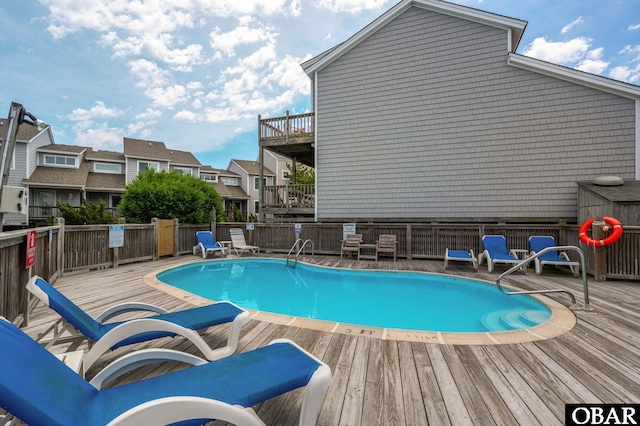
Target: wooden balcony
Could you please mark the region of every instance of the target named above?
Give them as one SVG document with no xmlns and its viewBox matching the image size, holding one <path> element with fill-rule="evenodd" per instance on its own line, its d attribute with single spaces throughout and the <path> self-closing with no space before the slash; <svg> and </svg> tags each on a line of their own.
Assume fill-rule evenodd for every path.
<svg viewBox="0 0 640 426">
<path fill-rule="evenodd" d="M 314 112 L 290 116 L 288 111 L 284 117 L 279 117 L 263 119 L 259 116 L 258 140 L 260 148 L 266 148 L 281 155 L 295 160 L 310 167 L 314 167 L 314 143 L 315 116 Z"/>
<path fill-rule="evenodd" d="M 315 185 L 311 184 L 293 184 L 289 185 L 283 185 L 267 186 L 263 187 L 263 204 L 261 208 L 261 213 L 279 215 L 285 215 L 308 216 L 314 214 L 315 206 Z"/>
</svg>

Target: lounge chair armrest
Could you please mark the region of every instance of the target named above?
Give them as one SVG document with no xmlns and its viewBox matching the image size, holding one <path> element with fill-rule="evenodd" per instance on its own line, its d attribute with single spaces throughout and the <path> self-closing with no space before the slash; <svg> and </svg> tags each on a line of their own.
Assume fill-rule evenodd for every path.
<svg viewBox="0 0 640 426">
<path fill-rule="evenodd" d="M 316 424 L 320 408 L 321 401 L 332 381 L 332 376 L 330 367 L 322 361 L 305 350 L 294 342 L 288 339 L 277 339 L 270 342 L 270 344 L 286 342 L 294 346 L 299 350 L 320 364 L 309 380 L 309 381 L 304 389 L 304 393 L 300 415 L 299 426 L 312 426 Z"/>
<path fill-rule="evenodd" d="M 127 302 L 129 303 L 124 303 L 113 306 L 106 310 L 96 317 L 96 321 L 103 323 L 108 320 L 122 314 L 130 312 L 139 311 L 143 311 L 154 312 L 159 314 L 163 314 L 170 313 L 170 311 L 160 307 L 151 304 L 135 302 Z"/>
<path fill-rule="evenodd" d="M 89 369 L 101 355 L 105 353 L 118 343 L 130 337 L 147 332 L 166 332 L 171 334 L 183 336 L 193 343 L 202 353 L 207 360 L 216 359 L 217 350 L 212 350 L 200 335 L 195 331 L 171 322 L 157 319 L 147 318 L 141 318 L 128 321 L 121 324 L 111 330 L 92 346 L 83 359 L 83 371 L 87 372 Z"/>
<path fill-rule="evenodd" d="M 177 396 L 175 397 L 168 397 L 150 401 L 133 408 L 120 415 L 110 422 L 108 426 L 127 424 L 171 424 L 190 419 L 216 419 L 233 424 L 252 426 L 265 426 L 264 422 L 260 420 L 252 409 L 228 404 L 221 401 L 201 397 L 187 396 Z"/>
<path fill-rule="evenodd" d="M 208 361 L 193 355 L 187 353 L 169 349 L 154 348 L 135 351 L 127 354 L 117 359 L 109 364 L 95 375 L 89 383 L 98 390 L 107 384 L 126 373 L 142 366 L 158 362 L 174 361 L 181 362 L 193 365 L 201 365 L 207 363 Z"/>
</svg>

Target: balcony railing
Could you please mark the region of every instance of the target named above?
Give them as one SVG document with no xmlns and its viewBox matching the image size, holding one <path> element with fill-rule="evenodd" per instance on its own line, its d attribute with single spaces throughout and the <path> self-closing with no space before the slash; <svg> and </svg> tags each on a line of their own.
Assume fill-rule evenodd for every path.
<svg viewBox="0 0 640 426">
<path fill-rule="evenodd" d="M 60 210 L 57 206 L 45 206 L 29 205 L 29 216 L 30 220 L 41 220 L 46 219 L 50 217 L 62 217 Z M 105 212 L 110 212 L 112 217 L 116 217 L 118 213 L 118 208 L 105 208 Z"/>
<path fill-rule="evenodd" d="M 290 185 L 285 185 L 265 186 L 263 189 L 263 209 L 313 209 L 315 205 L 315 184 L 292 184 Z"/>
<path fill-rule="evenodd" d="M 288 111 L 284 117 L 277 117 L 259 120 L 259 140 L 262 141 L 304 137 L 312 137 L 314 133 L 314 120 L 315 116 L 314 112 L 294 115 L 289 115 Z"/>
</svg>

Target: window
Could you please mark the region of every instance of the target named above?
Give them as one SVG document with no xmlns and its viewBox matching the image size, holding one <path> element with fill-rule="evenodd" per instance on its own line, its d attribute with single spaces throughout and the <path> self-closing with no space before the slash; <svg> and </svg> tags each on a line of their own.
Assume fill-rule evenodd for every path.
<svg viewBox="0 0 640 426">
<path fill-rule="evenodd" d="M 171 167 L 171 170 L 176 173 L 191 176 L 193 176 L 193 169 L 189 168 L 179 167 Z"/>
<path fill-rule="evenodd" d="M 238 184 L 238 179 L 236 178 L 225 177 L 221 177 L 222 182 L 227 185 L 237 186 Z"/>
<path fill-rule="evenodd" d="M 213 174 L 201 174 L 200 177 L 203 180 L 209 182 L 216 183 L 218 180 L 218 176 Z"/>
<path fill-rule="evenodd" d="M 45 165 L 50 165 L 68 167 L 76 167 L 76 157 L 67 156 L 49 155 L 44 155 L 44 161 Z"/>
<path fill-rule="evenodd" d="M 94 163 L 94 172 L 101 173 L 105 173 L 120 174 L 121 172 L 121 166 L 120 164 L 108 163 Z"/>
<path fill-rule="evenodd" d="M 254 213 L 257 215 L 259 212 L 259 205 L 260 207 L 259 201 L 254 201 Z"/>
<path fill-rule="evenodd" d="M 286 180 L 290 179 L 290 171 L 288 170 L 282 170 L 282 179 L 288 179 Z"/>
<path fill-rule="evenodd" d="M 255 176 L 257 177 L 254 177 L 254 190 L 259 191 L 260 187 L 259 186 L 259 176 Z M 264 185 L 265 187 L 267 183 L 267 179 L 265 178 L 263 178 Z"/>
<path fill-rule="evenodd" d="M 160 170 L 159 169 L 159 165 L 158 163 L 150 162 L 144 162 L 140 161 L 139 163 L 138 161 L 138 173 L 141 173 L 147 171 L 148 169 L 152 169 L 156 171 Z"/>
</svg>

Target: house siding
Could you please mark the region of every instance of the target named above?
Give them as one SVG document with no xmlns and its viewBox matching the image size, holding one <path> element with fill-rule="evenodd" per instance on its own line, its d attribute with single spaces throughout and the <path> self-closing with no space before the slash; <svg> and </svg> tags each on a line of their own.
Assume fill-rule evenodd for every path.
<svg viewBox="0 0 640 426">
<path fill-rule="evenodd" d="M 389 219 L 541 219 L 576 219 L 576 181 L 588 181 L 600 175 L 616 175 L 628 180 L 635 178 L 635 101 L 611 94 L 507 65 L 507 31 L 450 16 L 412 7 L 318 73 L 317 82 L 317 216 L 319 220 L 356 218 Z"/>
</svg>

